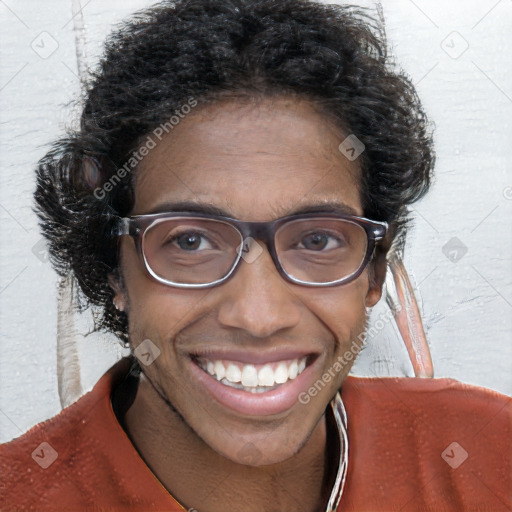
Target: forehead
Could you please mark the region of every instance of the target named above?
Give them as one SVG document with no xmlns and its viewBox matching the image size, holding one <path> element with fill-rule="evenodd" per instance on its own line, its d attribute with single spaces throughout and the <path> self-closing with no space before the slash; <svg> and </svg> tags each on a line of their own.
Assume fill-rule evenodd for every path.
<svg viewBox="0 0 512 512">
<path fill-rule="evenodd" d="M 180 202 L 207 203 L 218 207 L 230 216 L 244 220 L 271 220 L 295 212 L 300 208 L 328 203 L 339 203 L 346 211 L 362 215 L 359 186 L 360 169 L 357 161 L 349 161 L 337 148 L 347 135 L 309 104 L 299 99 L 263 99 L 257 103 L 223 102 L 199 108 L 186 116 L 165 135 L 141 162 L 137 171 L 135 186 L 135 204 L 132 214 L 140 214 L 165 210 L 165 205 Z"/>
</svg>

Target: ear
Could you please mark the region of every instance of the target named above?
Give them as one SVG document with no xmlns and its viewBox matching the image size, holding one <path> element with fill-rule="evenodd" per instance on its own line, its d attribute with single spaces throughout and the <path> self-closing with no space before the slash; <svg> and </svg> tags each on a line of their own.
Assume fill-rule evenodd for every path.
<svg viewBox="0 0 512 512">
<path fill-rule="evenodd" d="M 387 264 L 386 258 L 387 250 L 380 249 L 376 253 L 372 262 L 369 274 L 369 288 L 365 300 L 366 307 L 373 307 L 380 299 L 382 295 L 382 290 L 385 279 L 386 278 Z"/>
<path fill-rule="evenodd" d="M 108 281 L 109 285 L 114 292 L 114 298 L 113 302 L 117 310 L 123 311 L 127 308 L 128 300 L 127 294 L 122 277 L 119 273 L 118 268 L 114 272 L 108 275 Z"/>
</svg>

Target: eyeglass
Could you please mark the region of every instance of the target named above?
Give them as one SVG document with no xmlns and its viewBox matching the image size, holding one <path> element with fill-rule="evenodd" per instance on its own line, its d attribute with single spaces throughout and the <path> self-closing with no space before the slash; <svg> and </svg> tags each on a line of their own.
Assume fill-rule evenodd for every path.
<svg viewBox="0 0 512 512">
<path fill-rule="evenodd" d="M 245 255 L 257 239 L 265 243 L 280 275 L 291 282 L 307 286 L 331 286 L 345 284 L 358 278 L 370 261 L 377 243 L 384 238 L 388 227 L 387 223 L 356 216 L 334 213 L 320 213 L 291 215 L 268 222 L 246 222 L 228 217 L 188 212 L 173 212 L 141 215 L 121 218 L 114 233 L 118 236 L 128 235 L 134 238 L 139 255 L 149 274 L 161 284 L 182 288 L 206 288 L 220 284 L 232 276 L 243 258 L 249 261 Z"/>
</svg>

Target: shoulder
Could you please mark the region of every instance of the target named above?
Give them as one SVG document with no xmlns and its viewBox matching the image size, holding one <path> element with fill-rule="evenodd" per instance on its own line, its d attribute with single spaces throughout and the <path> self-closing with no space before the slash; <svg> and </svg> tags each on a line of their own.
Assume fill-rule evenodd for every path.
<svg viewBox="0 0 512 512">
<path fill-rule="evenodd" d="M 510 442 L 512 431 L 512 398 L 491 390 L 462 383 L 452 379 L 384 378 L 364 378 L 348 377 L 342 388 L 342 397 L 347 409 L 349 432 L 349 476 L 347 480 L 348 492 L 353 494 L 365 488 L 375 503 L 391 503 L 402 506 L 404 510 L 509 510 L 512 506 L 510 502 L 511 471 Z"/>
<path fill-rule="evenodd" d="M 512 398 L 490 389 L 464 383 L 448 378 L 431 379 L 413 378 L 370 378 L 348 377 L 344 383 L 342 389 L 343 398 L 353 406 L 365 407 L 370 405 L 381 412 L 386 412 L 390 406 L 400 411 L 407 416 L 421 417 L 426 414 L 439 413 L 436 422 L 450 423 L 461 421 L 463 416 L 470 415 L 473 422 L 485 422 L 485 417 L 497 415 L 500 420 L 510 419 Z"/>
<path fill-rule="evenodd" d="M 110 399 L 113 387 L 129 370 L 129 361 L 126 357 L 109 369 L 91 391 L 51 419 L 37 425 L 21 436 L 0 446 L 0 468 L 1 472 L 0 497 L 3 510 L 86 510 L 101 507 L 114 509 L 123 503 L 126 510 L 149 510 L 160 502 L 168 510 L 182 510 L 170 497 L 139 456 L 115 416 Z"/>
</svg>

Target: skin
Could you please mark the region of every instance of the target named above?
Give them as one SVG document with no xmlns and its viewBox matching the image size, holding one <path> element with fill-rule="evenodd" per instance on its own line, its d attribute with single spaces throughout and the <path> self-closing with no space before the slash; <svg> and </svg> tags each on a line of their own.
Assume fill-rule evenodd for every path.
<svg viewBox="0 0 512 512">
<path fill-rule="evenodd" d="M 137 450 L 165 488 L 185 506 L 204 512 L 267 511 L 298 510 L 306 512 L 320 510 L 325 506 L 325 485 L 328 480 L 326 457 L 326 408 L 350 370 L 351 362 L 307 405 L 298 402 L 283 414 L 264 417 L 244 416 L 227 409 L 200 390 L 190 373 L 190 353 L 203 347 L 260 349 L 300 347 L 319 354 L 315 379 L 320 378 L 365 328 L 368 307 L 374 306 L 381 296 L 382 274 L 370 281 L 368 267 L 357 280 L 345 285 L 326 288 L 308 288 L 285 281 L 278 273 L 265 246 L 262 254 L 252 263 L 243 262 L 231 279 L 214 288 L 199 290 L 184 290 L 163 285 L 150 278 L 138 257 L 132 237 L 121 238 L 122 283 L 111 280 L 116 302 L 128 313 L 130 342 L 134 348 L 147 337 L 162 351 L 142 377 L 134 403 L 125 415 L 125 428 Z M 349 162 L 337 148 L 346 136 L 309 104 L 299 99 L 273 98 L 247 104 L 230 100 L 194 110 L 141 162 L 136 181 L 134 215 L 148 213 L 167 201 L 209 202 L 228 211 L 231 217 L 249 221 L 268 221 L 290 214 L 301 206 L 336 201 L 363 215 L 359 189 L 360 170 L 357 161 Z M 251 465 L 241 457 L 249 450 L 256 454 Z"/>
</svg>

